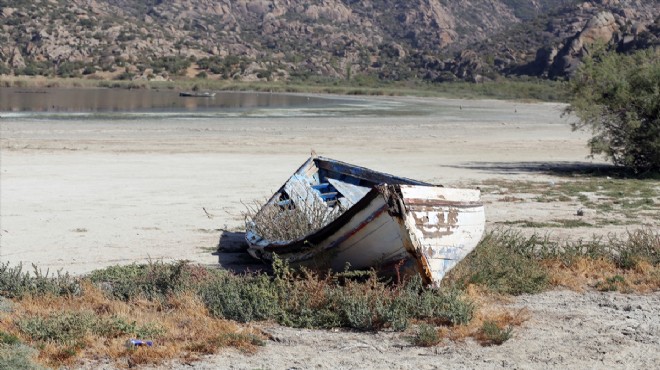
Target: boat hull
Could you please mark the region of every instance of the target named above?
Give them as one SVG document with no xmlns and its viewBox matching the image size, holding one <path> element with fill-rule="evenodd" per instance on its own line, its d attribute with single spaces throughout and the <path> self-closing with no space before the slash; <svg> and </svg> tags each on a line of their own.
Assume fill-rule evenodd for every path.
<svg viewBox="0 0 660 370">
<path fill-rule="evenodd" d="M 211 98 L 215 96 L 217 94 L 214 92 L 180 92 L 179 95 L 181 97 L 192 97 L 207 98 Z"/>
<path fill-rule="evenodd" d="M 382 184 L 375 187 L 347 211 L 322 229 L 300 240 L 289 243 L 270 243 L 249 232 L 245 235 L 249 246 L 248 251 L 253 257 L 271 261 L 276 255 L 295 266 L 342 271 L 348 267 L 352 269 L 366 269 L 370 268 L 405 275 L 419 273 L 427 284 L 438 285 L 447 272 L 476 247 L 484 232 L 485 216 L 483 204 L 479 200 L 479 190 L 455 189 L 422 185 L 392 185 Z"/>
</svg>

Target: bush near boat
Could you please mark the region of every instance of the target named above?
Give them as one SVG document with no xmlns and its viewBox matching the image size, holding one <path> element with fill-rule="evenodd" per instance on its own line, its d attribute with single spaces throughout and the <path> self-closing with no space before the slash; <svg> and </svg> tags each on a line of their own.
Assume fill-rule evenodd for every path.
<svg viewBox="0 0 660 370">
<path fill-rule="evenodd" d="M 570 105 L 565 112 L 574 113 L 580 120 L 573 124 L 573 130 L 588 129 L 594 134 L 588 144 L 592 155 L 602 154 L 616 165 L 622 166 L 641 174 L 651 173 L 656 174 L 660 172 L 660 49 L 640 50 L 628 55 L 607 52 L 604 46 L 596 47 L 585 59 L 568 85 L 571 93 Z"/>
<path fill-rule="evenodd" d="M 625 292 L 646 292 L 660 290 L 660 232 L 647 228 L 627 232 L 626 236 L 610 235 L 607 239 L 597 238 L 572 242 L 558 242 L 537 234 L 526 236 L 516 231 L 506 230 L 492 231 L 486 235 L 474 252 L 467 256 L 445 279 L 445 283 L 465 288 L 473 284 L 485 287 L 495 293 L 515 295 L 537 293 L 554 286 L 560 286 L 581 290 L 587 287 L 596 288 L 610 280 L 615 276 L 620 276 L 628 283 L 620 285 L 618 290 Z"/>
<path fill-rule="evenodd" d="M 491 232 L 470 256 L 460 263 L 445 280 L 441 289 L 424 288 L 419 279 L 400 282 L 380 279 L 373 271 L 318 275 L 308 271 L 293 271 L 281 260 L 274 261 L 273 274 L 236 275 L 225 271 L 180 262 L 169 264 L 158 262 L 109 267 L 82 277 L 72 277 L 66 274 L 28 273 L 19 266 L 0 265 L 0 295 L 0 311 L 0 368 L 39 368 L 40 364 L 55 367 L 74 364 L 84 358 L 106 358 L 132 366 L 144 363 L 159 363 L 176 357 L 189 361 L 229 346 L 253 352 L 268 338 L 254 326 L 243 324 L 263 320 L 293 327 L 318 328 L 346 327 L 361 330 L 415 331 L 412 341 L 418 345 L 431 345 L 447 340 L 472 337 L 485 345 L 500 344 L 515 335 L 514 328 L 528 318 L 524 311 L 494 310 L 497 295 L 531 293 L 559 286 L 575 289 L 619 290 L 625 292 L 660 291 L 660 232 L 643 228 L 623 237 L 575 243 L 558 243 L 539 236 L 526 237 L 508 230 Z M 126 341 L 131 338 L 152 339 L 155 346 L 146 348 L 126 347 Z"/>
</svg>

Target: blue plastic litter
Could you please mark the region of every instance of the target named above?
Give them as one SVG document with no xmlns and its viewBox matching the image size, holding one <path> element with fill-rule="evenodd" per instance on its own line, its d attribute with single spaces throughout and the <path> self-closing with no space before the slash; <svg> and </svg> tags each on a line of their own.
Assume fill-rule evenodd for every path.
<svg viewBox="0 0 660 370">
<path fill-rule="evenodd" d="M 138 347 L 145 346 L 149 347 L 153 346 L 153 341 L 134 339 L 130 339 L 127 343 L 128 346 L 131 347 Z"/>
</svg>

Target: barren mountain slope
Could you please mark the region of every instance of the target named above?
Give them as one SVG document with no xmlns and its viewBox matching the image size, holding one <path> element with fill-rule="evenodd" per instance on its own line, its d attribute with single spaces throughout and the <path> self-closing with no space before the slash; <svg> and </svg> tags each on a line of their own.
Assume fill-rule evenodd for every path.
<svg viewBox="0 0 660 370">
<path fill-rule="evenodd" d="M 383 79 L 425 78 L 429 80 L 464 79 L 472 80 L 506 74 L 563 75 L 571 70 L 584 42 L 599 39 L 616 43 L 636 44 L 660 11 L 659 1 L 619 0 L 601 0 L 576 4 L 574 0 L 413 0 L 409 1 L 383 0 L 362 1 L 348 0 L 252 0 L 248 1 L 210 0 L 38 0 L 32 1 L 0 0 L 0 73 L 58 75 L 63 76 L 90 75 L 126 69 L 119 78 L 167 78 L 183 72 L 194 61 L 201 61 L 199 70 L 212 78 L 269 79 L 304 78 L 314 75 L 343 78 L 366 74 Z M 588 36 L 580 36 L 586 28 L 596 30 Z M 580 45 L 570 46 L 574 38 L 582 40 Z"/>
</svg>

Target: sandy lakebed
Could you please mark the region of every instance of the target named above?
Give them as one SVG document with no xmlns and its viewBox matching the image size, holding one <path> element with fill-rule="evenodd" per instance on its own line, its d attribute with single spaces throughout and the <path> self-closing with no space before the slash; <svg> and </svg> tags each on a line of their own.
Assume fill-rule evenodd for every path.
<svg viewBox="0 0 660 370">
<path fill-rule="evenodd" d="M 279 114 L 187 119 L 144 117 L 139 119 L 29 118 L 0 114 L 0 260 L 79 274 L 110 265 L 155 260 L 187 260 L 205 265 L 233 267 L 245 257 L 230 253 L 216 253 L 222 231 L 240 232 L 246 203 L 268 197 L 314 150 L 320 155 L 398 175 L 450 186 L 475 187 L 486 181 L 528 181 L 553 183 L 567 180 L 559 174 L 567 168 L 586 168 L 604 165 L 600 161 L 588 159 L 587 132 L 572 132 L 559 104 L 401 97 L 368 99 L 391 110 L 377 114 L 360 112 L 331 115 Z M 660 362 L 660 293 L 644 295 L 556 290 L 537 295 L 512 298 L 502 305 L 528 310 L 530 317 L 503 346 L 483 347 L 471 340 L 444 343 L 431 349 L 410 346 L 403 333 L 298 330 L 266 324 L 258 324 L 273 339 L 251 356 L 230 349 L 192 364 L 171 364 L 166 367 L 203 369 L 224 368 L 312 369 L 367 368 L 655 368 Z M 542 221 L 575 216 L 576 205 L 569 202 L 522 203 L 498 201 L 499 193 L 483 190 L 489 229 L 508 220 Z M 555 237 L 570 238 L 625 231 L 631 224 L 616 224 L 603 228 L 548 229 Z M 649 219 L 640 219 L 640 224 L 648 225 Z M 110 364 L 93 365 L 110 368 Z"/>
</svg>

